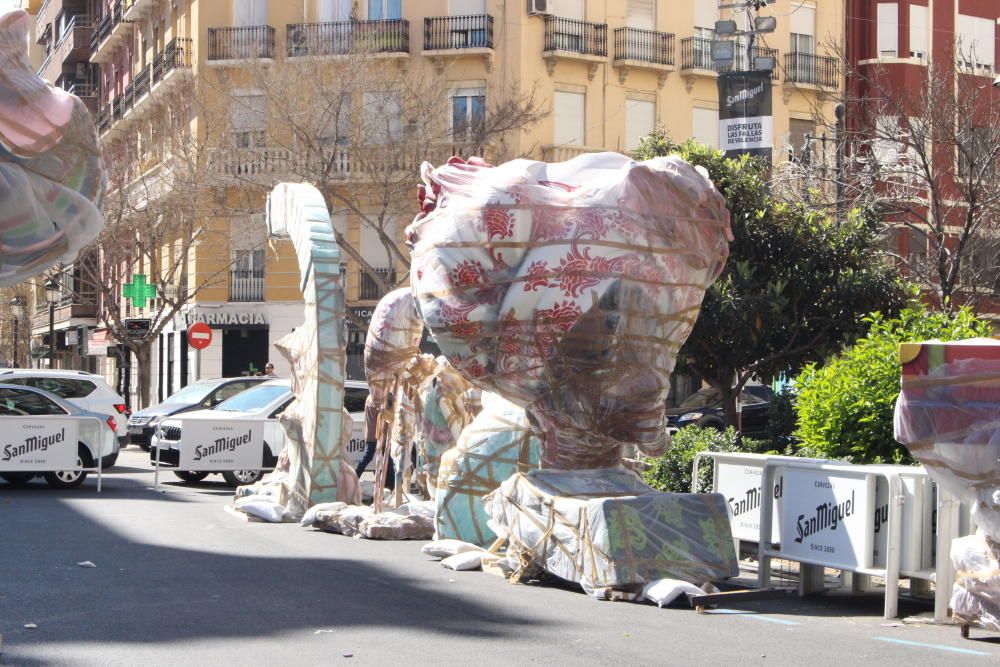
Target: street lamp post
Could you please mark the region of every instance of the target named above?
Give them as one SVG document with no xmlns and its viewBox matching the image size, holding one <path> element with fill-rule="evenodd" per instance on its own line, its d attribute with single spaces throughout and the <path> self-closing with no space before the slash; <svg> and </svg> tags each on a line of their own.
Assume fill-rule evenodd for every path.
<svg viewBox="0 0 1000 667">
<path fill-rule="evenodd" d="M 15 296 L 9 303 L 10 308 L 13 316 L 13 363 L 15 368 L 20 368 L 18 344 L 19 330 L 20 323 L 25 314 L 25 303 L 23 298 L 19 296 Z"/>
<path fill-rule="evenodd" d="M 46 301 L 49 306 L 49 369 L 55 368 L 55 349 L 54 326 L 54 310 L 60 296 L 60 284 L 53 278 L 49 278 L 44 285 L 45 295 Z"/>
</svg>

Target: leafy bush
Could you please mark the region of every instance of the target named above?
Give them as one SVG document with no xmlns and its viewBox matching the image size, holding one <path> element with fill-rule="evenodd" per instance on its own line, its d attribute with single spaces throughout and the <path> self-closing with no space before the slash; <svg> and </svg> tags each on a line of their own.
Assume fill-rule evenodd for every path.
<svg viewBox="0 0 1000 667">
<path fill-rule="evenodd" d="M 643 474 L 644 481 L 654 489 L 666 492 L 686 493 L 691 491 L 691 479 L 692 467 L 695 456 L 701 451 L 724 452 L 760 452 L 767 443 L 747 438 L 738 438 L 735 429 L 730 427 L 724 431 L 694 426 L 681 428 L 674 436 L 670 449 L 661 457 L 654 460 L 651 467 Z M 712 482 L 712 471 L 710 466 L 702 466 L 699 475 L 698 492 L 710 491 Z"/>
<path fill-rule="evenodd" d="M 770 404 L 768 411 L 767 437 L 770 444 L 770 448 L 782 452 L 788 450 L 794 440 L 793 435 L 796 426 L 795 405 L 795 391 L 791 385 L 785 385 L 780 392 L 776 393 Z"/>
<path fill-rule="evenodd" d="M 929 312 L 925 306 L 914 300 L 896 319 L 886 319 L 876 313 L 868 317 L 869 333 L 823 366 L 808 365 L 797 379 L 798 397 L 796 402 L 797 424 L 796 436 L 800 438 L 803 450 L 797 453 L 826 458 L 847 459 L 857 463 L 897 463 L 912 464 L 913 460 L 906 448 L 895 441 L 893 429 L 893 411 L 899 391 L 901 369 L 898 358 L 898 347 L 901 342 L 935 339 L 946 341 L 990 335 L 990 327 L 965 307 L 952 314 Z"/>
</svg>

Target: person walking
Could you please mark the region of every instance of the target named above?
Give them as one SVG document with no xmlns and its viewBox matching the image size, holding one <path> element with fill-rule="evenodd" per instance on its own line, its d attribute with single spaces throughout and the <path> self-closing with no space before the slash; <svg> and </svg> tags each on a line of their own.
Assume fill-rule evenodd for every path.
<svg viewBox="0 0 1000 667">
<path fill-rule="evenodd" d="M 366 447 L 363 455 L 356 468 L 356 473 L 359 479 L 369 464 L 375 456 L 377 448 L 377 425 L 379 410 L 369 393 L 365 403 L 365 417 Z M 386 488 L 394 491 L 395 481 L 395 474 L 393 461 L 390 455 L 386 472 Z"/>
</svg>

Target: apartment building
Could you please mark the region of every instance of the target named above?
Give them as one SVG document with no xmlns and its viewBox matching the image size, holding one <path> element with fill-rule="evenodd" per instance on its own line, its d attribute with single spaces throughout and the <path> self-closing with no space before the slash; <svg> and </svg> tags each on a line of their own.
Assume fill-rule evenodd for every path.
<svg viewBox="0 0 1000 667">
<path fill-rule="evenodd" d="M 420 80 L 426 95 L 440 96 L 444 136 L 426 157 L 439 162 L 450 152 L 499 159 L 524 156 L 555 162 L 602 149 L 629 153 L 652 128 L 662 126 L 676 139 L 691 137 L 719 146 L 719 104 L 711 46 L 716 20 L 744 17 L 710 0 L 223 0 L 45 0 L 37 14 L 39 31 L 53 46 L 44 74 L 69 85 L 91 85 L 96 125 L 106 145 L 150 145 L 149 136 L 179 118 L 193 137 L 207 137 L 214 122 L 227 114 L 225 139 L 206 149 L 206 172 L 226 182 L 227 198 L 249 201 L 239 214 L 204 213 L 229 241 L 199 246 L 181 290 L 220 265 L 230 265 L 228 281 L 198 293 L 164 331 L 153 358 L 154 400 L 197 378 L 250 372 L 269 359 L 285 370 L 272 345 L 298 322 L 301 298 L 292 250 L 286 242 L 264 243 L 265 189 L 282 179 L 306 180 L 300 167 L 309 148 L 288 139 L 277 118 L 295 95 L 280 99 L 254 82 L 261 71 L 294 73 L 293 65 L 326 68 L 332 78 L 360 65 L 355 52 L 364 51 L 364 67 L 377 65 L 402 87 Z M 335 129 L 319 152 L 328 180 L 342 179 L 343 193 L 365 193 L 333 213 L 335 225 L 372 271 L 346 252 L 345 280 L 350 318 L 350 373 L 357 376 L 367 321 L 385 286 L 406 277 L 403 258 L 386 249 L 387 237 L 402 247 L 402 231 L 414 212 L 419 160 L 397 164 L 415 188 L 393 191 L 393 204 L 377 216 L 382 234 L 371 226 L 368 204 L 387 193 L 361 165 L 381 149 L 356 142 L 349 134 Z M 753 55 L 774 56 L 774 159 L 800 148 L 818 113 L 831 117 L 840 85 L 834 58 L 824 49 L 827 43 L 843 44 L 843 2 L 778 0 L 764 11 L 778 17 L 778 29 L 759 40 Z M 473 137 L 501 96 L 531 98 L 544 115 L 536 122 L 505 128 L 501 136 Z M 60 318 L 81 332 L 73 356 L 111 375 L 116 361 L 101 355 L 115 343 L 93 320 Z M 372 107 L 402 110 L 409 102 L 390 90 L 355 91 L 348 95 L 354 132 Z M 217 334 L 209 347 L 197 355 L 185 342 L 185 329 L 194 321 L 207 321 Z M 388 122 L 387 137 L 421 134 L 429 119 Z M 171 158 L 166 152 L 140 150 L 144 174 Z M 234 96 L 210 113 L 203 97 L 224 89 Z M 57 46 L 78 29 L 83 51 Z M 122 303 L 96 306 L 125 308 L 137 318 L 147 311 Z M 734 67 L 746 67 L 742 49 Z"/>
<path fill-rule="evenodd" d="M 849 77 L 846 86 L 848 105 L 848 134 L 861 140 L 871 135 L 869 115 L 860 106 L 875 98 L 890 96 L 908 103 L 910 99 L 903 91 L 927 88 L 926 77 L 952 77 L 945 94 L 955 109 L 967 108 L 970 117 L 954 118 L 957 127 L 989 125 L 1000 107 L 1000 91 L 992 85 L 1000 70 L 1000 6 L 996 0 L 906 0 L 873 2 L 849 0 L 846 7 L 847 17 L 845 43 L 849 71 L 858 71 L 862 76 Z M 978 313 L 993 320 L 995 328 L 1000 329 L 1000 239 L 994 226 L 985 225 L 984 233 L 994 238 L 980 238 L 963 264 L 964 278 L 956 299 L 974 306 Z M 966 196 L 960 192 L 960 157 L 950 134 L 933 147 L 932 157 L 938 196 L 946 202 L 942 210 L 951 219 L 944 221 L 944 244 L 952 246 L 963 228 Z M 901 217 L 887 242 L 891 251 L 906 260 L 904 268 L 918 280 L 923 280 L 916 269 L 932 258 L 938 245 L 922 218 L 927 217 L 926 207 L 915 223 L 905 228 L 906 217 Z M 900 117 L 892 120 L 901 137 L 907 136 L 907 124 L 926 123 L 923 109 L 909 109 L 909 122 L 900 124 Z M 881 149 L 895 159 L 896 146 L 886 146 L 882 131 L 874 141 L 877 157 Z M 926 190 L 927 179 L 919 183 Z"/>
</svg>

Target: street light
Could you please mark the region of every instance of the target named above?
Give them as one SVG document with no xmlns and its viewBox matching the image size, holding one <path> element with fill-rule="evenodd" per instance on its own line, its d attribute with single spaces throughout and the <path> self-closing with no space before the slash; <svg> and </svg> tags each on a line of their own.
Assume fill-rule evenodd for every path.
<svg viewBox="0 0 1000 667">
<path fill-rule="evenodd" d="M 61 288 L 58 282 L 52 276 L 44 283 L 45 299 L 49 306 L 49 368 L 55 368 L 55 350 L 54 327 L 54 315 L 55 305 L 59 300 Z"/>
<path fill-rule="evenodd" d="M 13 316 L 13 362 L 15 368 L 20 367 L 19 360 L 18 340 L 19 332 L 19 324 L 25 314 L 25 302 L 23 298 L 19 296 L 15 296 L 9 303 L 10 310 Z"/>
</svg>

